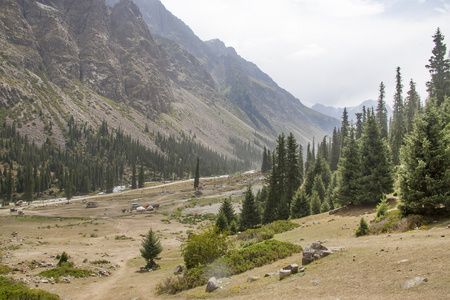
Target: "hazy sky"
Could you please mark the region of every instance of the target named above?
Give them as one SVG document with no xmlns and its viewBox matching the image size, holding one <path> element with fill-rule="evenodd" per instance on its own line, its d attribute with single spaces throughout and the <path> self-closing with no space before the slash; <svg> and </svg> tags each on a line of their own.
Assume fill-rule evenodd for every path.
<svg viewBox="0 0 450 300">
<path fill-rule="evenodd" d="M 384 82 L 386 86 L 386 100 L 391 106 L 395 88 L 395 78 L 397 65 L 401 67 L 405 97 L 412 77 L 423 101 L 427 96 L 425 83 L 430 77 L 426 66 L 434 45 L 432 38 L 438 26 L 445 37 L 445 41 L 450 51 L 450 0 L 233 0 L 161 0 L 168 10 L 183 21 L 204 41 L 219 37 L 228 46 L 234 47 L 243 58 L 257 64 L 261 70 L 271 76 L 279 86 L 287 90 L 308 106 L 318 103 L 342 107 L 356 105 L 367 99 L 377 99 L 380 82 Z"/>
</svg>

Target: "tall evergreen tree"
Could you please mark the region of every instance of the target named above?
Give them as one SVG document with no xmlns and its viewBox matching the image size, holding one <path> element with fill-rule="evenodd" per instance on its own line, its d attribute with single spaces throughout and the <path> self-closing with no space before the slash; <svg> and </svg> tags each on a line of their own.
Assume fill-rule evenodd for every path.
<svg viewBox="0 0 450 300">
<path fill-rule="evenodd" d="M 431 216 L 437 214 L 441 211 L 449 213 L 450 209 L 450 196 L 449 192 L 450 180 L 450 129 L 443 130 L 444 124 L 441 122 L 435 106 L 430 102 L 426 105 L 424 114 L 417 118 L 414 127 L 414 131 L 406 138 L 406 143 L 401 152 L 402 166 L 399 177 L 400 185 L 400 194 L 401 204 L 399 207 L 403 214 L 418 214 Z"/>
<path fill-rule="evenodd" d="M 291 208 L 290 216 L 292 219 L 301 218 L 309 215 L 310 213 L 310 205 L 309 200 L 306 194 L 304 189 L 300 187 L 296 192 L 293 198 Z"/>
<path fill-rule="evenodd" d="M 138 176 L 138 188 L 143 188 L 145 184 L 145 178 L 144 167 L 145 166 L 141 165 Z"/>
<path fill-rule="evenodd" d="M 265 173 L 269 171 L 270 159 L 267 152 L 267 148 L 264 146 L 262 162 L 261 171 L 263 173 Z"/>
<path fill-rule="evenodd" d="M 299 158 L 298 153 L 298 145 L 292 133 L 291 132 L 287 138 L 286 144 L 286 170 L 287 168 L 286 177 L 286 186 L 283 192 L 284 197 L 287 204 L 287 215 L 286 220 L 289 216 L 290 209 L 291 201 L 295 193 L 301 184 L 302 182 L 302 174 L 300 174 Z"/>
<path fill-rule="evenodd" d="M 431 81 L 427 82 L 427 86 L 430 97 L 436 101 L 436 105 L 439 107 L 444 101 L 445 96 L 450 96 L 450 59 L 446 57 L 447 55 L 447 49 L 444 43 L 444 34 L 443 36 L 439 28 L 438 27 L 433 39 L 435 46 L 432 50 L 432 55 L 429 60 L 429 64 L 426 65 L 426 67 L 429 71 L 431 75 Z"/>
<path fill-rule="evenodd" d="M 357 203 L 356 202 L 358 195 L 361 191 L 359 188 L 360 172 L 360 166 L 361 162 L 360 158 L 359 147 L 355 139 L 354 131 L 352 128 L 350 136 L 343 150 L 342 156 L 338 168 L 338 173 L 339 173 L 335 196 L 336 196 L 335 202 L 339 203 L 341 206 L 353 203 Z"/>
<path fill-rule="evenodd" d="M 240 230 L 244 231 L 244 230 L 255 227 L 259 224 L 261 220 L 255 200 L 251 185 L 248 185 L 247 189 L 245 193 L 244 200 L 240 217 Z"/>
<path fill-rule="evenodd" d="M 200 162 L 198 157 L 197 157 L 195 173 L 194 182 L 194 189 L 197 189 L 199 185 L 200 173 L 199 169 L 200 167 Z"/>
<path fill-rule="evenodd" d="M 141 255 L 145 260 L 146 262 L 146 268 L 149 269 L 156 265 L 156 262 L 154 261 L 162 251 L 164 249 L 163 248 L 160 243 L 159 239 L 153 231 L 151 228 L 149 231 L 144 237 L 142 241 L 142 248 L 140 249 Z"/>
<path fill-rule="evenodd" d="M 385 140 L 381 138 L 379 127 L 374 115 L 370 114 L 367 118 L 364 128 L 363 134 L 360 140 L 360 168 L 359 193 L 357 199 L 359 203 L 376 203 L 380 201 L 384 195 L 393 192 L 393 185 L 394 181 L 393 172 L 393 166 L 390 157 L 389 149 Z"/>
<path fill-rule="evenodd" d="M 262 220 L 263 224 L 267 224 L 272 222 L 278 220 L 278 210 L 279 196 L 277 186 L 278 181 L 277 178 L 277 172 L 276 174 L 277 169 L 275 163 L 275 156 L 272 152 L 272 169 L 270 174 L 268 187 L 268 191 L 266 199 L 264 206 L 264 210 Z"/>
<path fill-rule="evenodd" d="M 32 202 L 33 198 L 34 184 L 34 180 L 32 167 L 30 163 L 29 163 L 26 168 L 24 174 L 24 196 L 23 194 L 24 201 L 28 202 Z"/>
<path fill-rule="evenodd" d="M 231 197 L 229 198 L 225 198 L 222 203 L 219 209 L 219 214 L 222 213 L 223 213 L 226 218 L 228 223 L 227 225 L 230 225 L 233 220 L 234 222 L 235 218 L 235 214 L 233 206 L 231 202 Z"/>
<path fill-rule="evenodd" d="M 304 185 L 306 194 L 310 197 L 312 193 L 314 182 L 316 175 L 320 175 L 323 183 L 325 187 L 325 189 L 327 189 L 329 184 L 331 181 L 331 172 L 328 164 L 323 157 L 319 156 L 318 156 L 313 166 L 308 172 L 306 175 L 306 177 Z"/>
<path fill-rule="evenodd" d="M 320 213 L 321 202 L 320 201 L 320 197 L 316 191 L 313 191 L 313 192 L 310 198 L 310 209 L 311 215 L 318 214 Z"/>
<path fill-rule="evenodd" d="M 337 131 L 336 126 L 333 130 L 332 139 L 332 145 L 330 157 L 330 170 L 333 172 L 337 170 L 338 162 L 339 164 L 340 154 L 340 147 L 341 149 L 340 142 L 340 132 Z"/>
<path fill-rule="evenodd" d="M 314 179 L 313 190 L 312 188 L 313 193 L 315 190 L 319 196 L 320 202 L 322 203 L 324 202 L 326 193 L 324 184 L 323 183 L 322 178 L 320 174 L 317 174 Z"/>
<path fill-rule="evenodd" d="M 396 91 L 394 97 L 393 118 L 392 123 L 390 127 L 390 133 L 389 142 L 392 154 L 392 160 L 395 166 L 399 164 L 399 157 L 400 149 L 403 143 L 403 138 L 405 133 L 404 114 L 404 110 L 402 92 L 402 87 L 403 89 L 400 67 L 397 67 L 396 82 Z"/>
<path fill-rule="evenodd" d="M 347 108 L 345 107 L 343 111 L 341 127 L 341 136 L 342 146 L 344 146 L 345 142 L 345 138 L 348 137 L 350 125 Z"/>
<path fill-rule="evenodd" d="M 410 83 L 410 88 L 406 95 L 408 95 L 405 99 L 404 108 L 405 106 L 405 120 L 406 132 L 410 134 L 413 130 L 413 123 L 415 115 L 419 112 L 420 104 L 420 99 L 419 95 L 416 90 L 416 85 L 415 83 L 411 78 Z"/>
<path fill-rule="evenodd" d="M 132 169 L 131 186 L 132 189 L 136 189 L 137 188 L 136 171 L 136 165 L 133 161 Z"/>
<path fill-rule="evenodd" d="M 383 82 L 380 83 L 379 91 L 379 95 L 378 102 L 376 110 L 376 115 L 377 121 L 380 127 L 380 133 L 382 138 L 388 139 L 388 118 L 386 104 L 384 98 L 385 100 L 385 86 Z M 365 116 L 364 121 L 365 123 L 366 114 L 365 110 L 364 112 Z"/>
<path fill-rule="evenodd" d="M 357 140 L 361 137 L 362 133 L 363 124 L 362 117 L 363 113 L 356 113 L 357 122 L 356 123 L 356 138 Z"/>
</svg>

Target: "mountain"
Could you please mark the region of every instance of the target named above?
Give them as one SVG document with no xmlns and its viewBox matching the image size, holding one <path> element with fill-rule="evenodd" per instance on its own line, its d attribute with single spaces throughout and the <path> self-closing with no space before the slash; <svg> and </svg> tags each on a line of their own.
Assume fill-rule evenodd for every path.
<svg viewBox="0 0 450 300">
<path fill-rule="evenodd" d="M 292 131 L 300 143 L 305 144 L 315 136 L 320 137 L 331 131 L 338 121 L 307 108 L 297 99 L 281 88 L 255 65 L 240 57 L 235 51 L 218 40 L 203 42 L 182 22 L 165 9 L 159 1 L 122 0 L 118 1 L 93 0 L 2 0 L 0 4 L 0 122 L 13 126 L 22 136 L 26 136 L 37 145 L 50 144 L 66 149 L 75 121 L 81 128 L 98 128 L 106 122 L 109 128 L 130 136 L 146 147 L 160 153 L 167 152 L 157 140 L 160 135 L 180 142 L 190 138 L 204 147 L 232 160 L 252 162 L 255 167 L 258 163 L 264 146 L 271 148 L 278 133 Z"/>
<path fill-rule="evenodd" d="M 356 123 L 356 113 L 362 112 L 364 107 L 366 109 L 373 108 L 376 112 L 377 101 L 368 99 L 364 101 L 357 106 L 347 107 L 347 112 L 350 120 Z M 342 121 L 342 117 L 344 109 L 340 107 L 326 106 L 322 104 L 316 104 L 312 106 L 312 109 L 317 111 L 321 113 L 337 119 Z M 388 113 L 388 120 L 392 115 L 392 110 L 390 106 L 386 104 L 386 108 Z"/>
<path fill-rule="evenodd" d="M 136 5 L 140 8 L 144 19 L 148 25 L 150 30 L 153 34 L 175 42 L 197 58 L 214 79 L 217 91 L 246 113 L 246 117 L 250 120 L 249 125 L 259 132 L 263 132 L 273 137 L 282 132 L 293 132 L 300 142 L 304 145 L 315 137 L 322 136 L 332 131 L 332 128 L 339 123 L 335 120 L 308 108 L 292 95 L 277 85 L 268 75 L 263 72 L 254 64 L 245 60 L 231 47 L 226 47 L 224 43 L 217 39 L 205 42 L 201 41 L 189 27 L 165 8 L 159 0 L 135 0 Z M 108 0 L 109 4 L 114 4 L 115 0 Z"/>
</svg>

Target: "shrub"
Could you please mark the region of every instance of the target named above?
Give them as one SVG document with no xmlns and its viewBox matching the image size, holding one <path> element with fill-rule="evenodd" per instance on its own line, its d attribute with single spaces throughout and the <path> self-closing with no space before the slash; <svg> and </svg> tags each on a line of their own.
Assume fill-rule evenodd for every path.
<svg viewBox="0 0 450 300">
<path fill-rule="evenodd" d="M 206 228 L 198 235 L 192 235 L 182 246 L 182 253 L 186 267 L 189 269 L 213 262 L 216 259 L 224 255 L 228 251 L 229 245 L 226 234 L 221 234 L 217 226 L 211 226 Z"/>
<path fill-rule="evenodd" d="M 357 230 L 356 231 L 356 237 L 357 237 L 369 234 L 369 227 L 367 223 L 364 218 L 361 218 L 360 224 Z"/>
<path fill-rule="evenodd" d="M 106 264 L 110 264 L 110 261 L 108 261 L 103 259 L 101 260 L 92 261 L 91 264 L 97 265 Z"/>
<path fill-rule="evenodd" d="M 2 276 L 0 276 L 0 299 L 9 299 L 13 300 L 15 299 L 20 300 L 18 299 L 41 300 L 55 300 L 60 299 L 58 295 L 54 294 L 41 290 L 35 289 L 31 290 L 24 284 L 13 279 Z"/>
<path fill-rule="evenodd" d="M 64 263 L 68 262 L 69 257 L 67 253 L 64 250 L 62 254 L 61 255 L 60 257 L 59 255 L 59 263 L 58 261 L 57 266 L 59 266 L 59 267 Z"/>
<path fill-rule="evenodd" d="M 156 288 L 158 294 L 168 293 L 173 294 L 205 284 L 212 275 L 218 278 L 227 277 L 233 275 L 239 274 L 253 268 L 262 266 L 302 251 L 302 247 L 286 242 L 282 242 L 274 240 L 267 240 L 263 242 L 241 250 L 234 250 L 208 265 L 189 269 L 184 272 L 182 276 L 167 278 L 163 283 L 159 283 Z"/>
<path fill-rule="evenodd" d="M 63 266 L 58 268 L 50 269 L 39 273 L 39 276 L 49 278 L 55 278 L 55 282 L 59 282 L 58 279 L 60 277 L 65 277 L 70 275 L 71 277 L 78 278 L 82 278 L 89 277 L 92 272 L 90 270 L 80 269 L 75 268 L 66 266 L 63 263 Z"/>
<path fill-rule="evenodd" d="M 377 206 L 376 216 L 376 220 L 378 220 L 386 216 L 388 211 L 389 207 L 387 203 L 387 199 L 385 194 L 384 196 L 381 200 L 381 201 Z"/>
<path fill-rule="evenodd" d="M 6 266 L 0 265 L 0 275 L 5 275 L 13 272 L 13 271 L 10 267 Z"/>
</svg>

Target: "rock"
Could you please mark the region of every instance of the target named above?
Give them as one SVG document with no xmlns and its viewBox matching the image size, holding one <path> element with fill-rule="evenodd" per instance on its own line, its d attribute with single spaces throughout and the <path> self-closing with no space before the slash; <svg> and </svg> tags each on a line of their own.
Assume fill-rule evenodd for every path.
<svg viewBox="0 0 450 300">
<path fill-rule="evenodd" d="M 219 284 L 216 278 L 215 277 L 211 277 L 208 281 L 206 287 L 205 292 L 209 292 L 209 293 L 214 291 L 215 290 L 219 287 Z"/>
<path fill-rule="evenodd" d="M 400 264 L 405 263 L 409 261 L 408 259 L 404 259 L 399 261 L 398 260 L 398 264 Z"/>
<path fill-rule="evenodd" d="M 266 277 L 272 277 L 278 274 L 276 273 L 267 273 L 263 276 Z"/>
<path fill-rule="evenodd" d="M 309 246 L 305 248 L 304 248 L 303 252 L 302 265 L 306 265 L 314 261 L 334 253 L 320 243 L 316 242 L 314 242 Z"/>
<path fill-rule="evenodd" d="M 315 286 L 317 286 L 319 283 L 318 279 L 317 281 L 314 281 L 313 284 Z"/>
<path fill-rule="evenodd" d="M 291 275 L 292 273 L 292 271 L 290 270 L 286 270 L 282 269 L 281 271 L 280 269 L 279 275 L 279 279 L 281 280 Z"/>
<path fill-rule="evenodd" d="M 186 268 L 187 267 L 183 264 L 179 264 L 179 265 L 175 267 L 174 272 L 175 275 L 178 275 L 182 273 Z"/>
<path fill-rule="evenodd" d="M 424 282 L 428 282 L 428 280 L 427 278 L 419 277 L 414 277 L 416 278 L 407 281 L 403 284 L 402 288 L 404 289 L 408 289 L 415 286 L 420 284 Z"/>
<path fill-rule="evenodd" d="M 49 280 L 45 279 L 41 279 L 40 282 L 43 283 L 49 283 Z"/>
<path fill-rule="evenodd" d="M 254 276 L 250 276 L 247 278 L 247 282 L 251 282 L 256 281 L 260 279 L 260 277 Z"/>
<path fill-rule="evenodd" d="M 292 274 L 295 274 L 299 272 L 299 266 L 296 264 L 291 264 L 283 268 L 283 270 L 290 270 Z"/>
</svg>

